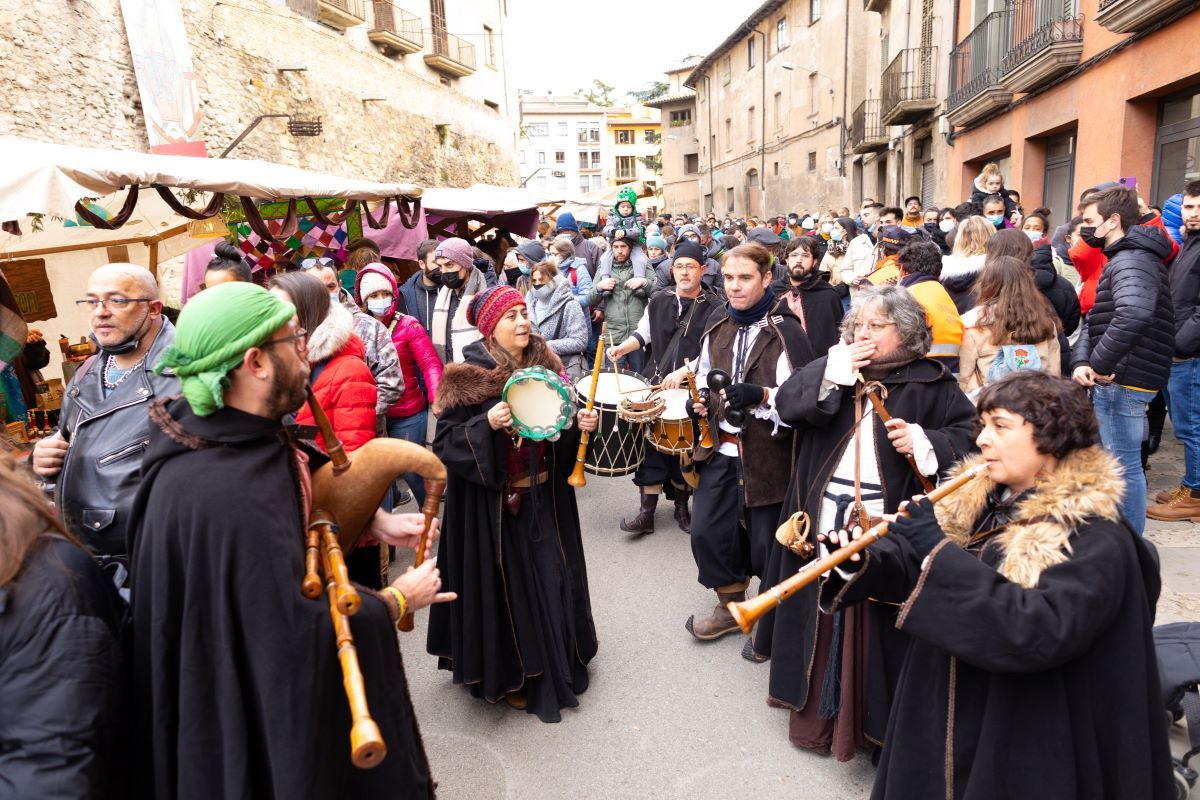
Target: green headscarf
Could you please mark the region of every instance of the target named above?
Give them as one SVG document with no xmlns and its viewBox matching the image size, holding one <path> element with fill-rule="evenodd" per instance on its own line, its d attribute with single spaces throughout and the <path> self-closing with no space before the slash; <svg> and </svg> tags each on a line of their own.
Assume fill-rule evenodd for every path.
<svg viewBox="0 0 1200 800">
<path fill-rule="evenodd" d="M 240 363 L 247 349 L 261 344 L 295 315 L 294 306 L 285 302 L 258 285 L 244 282 L 229 282 L 205 290 L 191 299 L 181 312 L 177 322 L 174 345 L 166 349 L 154 369 L 159 375 L 169 368 L 180 378 L 184 395 L 196 415 L 204 417 L 223 407 L 223 394 L 228 385 L 227 374 Z"/>
</svg>

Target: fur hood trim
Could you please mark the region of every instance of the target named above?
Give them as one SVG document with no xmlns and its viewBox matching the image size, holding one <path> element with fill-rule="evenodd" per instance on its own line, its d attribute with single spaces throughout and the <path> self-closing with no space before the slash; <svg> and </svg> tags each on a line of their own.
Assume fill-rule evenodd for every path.
<svg viewBox="0 0 1200 800">
<path fill-rule="evenodd" d="M 331 303 L 330 311 L 325 320 L 308 336 L 308 361 L 314 364 L 329 358 L 341 351 L 354 333 L 354 322 L 352 313 L 339 303 Z"/>
<path fill-rule="evenodd" d="M 975 276 L 982 272 L 986 257 L 985 253 L 971 256 L 952 255 L 942 257 L 942 270 L 939 276 L 939 280 L 944 281 L 966 276 Z"/>
<path fill-rule="evenodd" d="M 446 365 L 437 392 L 433 413 L 439 416 L 445 409 L 479 405 L 487 401 L 498 399 L 501 395 L 505 384 L 512 375 L 512 370 L 498 365 L 491 358 L 480 341 L 468 346 L 465 355 L 470 359 L 467 363 L 453 362 Z M 534 362 L 561 376 L 564 370 L 561 360 L 542 340 L 539 357 Z"/>
<path fill-rule="evenodd" d="M 1114 457 L 1098 445 L 1073 452 L 1060 461 L 1054 473 L 1038 481 L 1034 492 L 1017 507 L 1014 521 L 991 542 L 1003 553 L 999 570 L 1004 577 L 1025 588 L 1035 588 L 1044 570 L 1066 561 L 1071 555 L 1069 539 L 1090 517 L 1116 521 L 1120 519 L 1119 503 L 1125 491 L 1120 466 Z M 986 507 L 988 495 L 997 485 L 984 475 L 936 504 L 937 517 L 946 535 L 961 546 L 966 544 L 976 520 Z M 977 455 L 958 464 L 948 474 L 952 477 L 984 462 L 983 457 Z"/>
</svg>

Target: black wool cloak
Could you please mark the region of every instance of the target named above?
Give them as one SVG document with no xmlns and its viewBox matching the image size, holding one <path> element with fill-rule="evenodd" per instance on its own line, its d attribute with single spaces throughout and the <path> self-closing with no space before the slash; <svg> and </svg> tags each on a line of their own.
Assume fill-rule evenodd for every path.
<svg viewBox="0 0 1200 800">
<path fill-rule="evenodd" d="M 1057 800 L 1166 800 L 1175 796 L 1152 631 L 1155 605 L 1161 588 L 1156 550 L 1122 521 L 1117 504 L 1125 486 L 1116 460 L 1097 446 L 1069 453 L 1032 493 L 1016 500 L 1012 523 L 980 543 L 970 536 L 992 526 L 990 508 L 998 488 L 984 475 L 937 504 L 936 513 L 947 538 L 929 555 L 925 567 L 906 541 L 889 536 L 868 547 L 864 566 L 847 581 L 835 572 L 821 588 L 822 606 L 830 610 L 861 601 L 875 592 L 906 595 L 896 625 L 912 639 L 896 693 L 872 798 L 876 800 L 1053 798 Z"/>
<path fill-rule="evenodd" d="M 804 315 L 804 329 L 809 339 L 814 355 L 823 355 L 840 339 L 840 325 L 844 314 L 841 303 L 841 298 L 836 289 L 814 268 L 799 287 Z M 773 283 L 772 288 L 782 305 L 787 306 L 787 294 L 794 289 L 787 275 Z"/>
<path fill-rule="evenodd" d="M 372 770 L 358 770 L 350 761 L 350 717 L 326 595 L 311 601 L 299 592 L 304 570 L 304 529 L 298 471 L 288 437 L 279 422 L 226 407 L 204 418 L 195 416 L 185 399 L 174 399 L 151 407 L 151 436 L 132 518 L 138 521 L 130 537 L 138 797 L 212 799 L 432 798 L 433 784 L 408 691 L 394 626 L 381 599 L 362 589 L 362 607 L 350 620 L 371 712 L 388 747 L 386 758 Z"/>
<path fill-rule="evenodd" d="M 797 457 L 780 519 L 786 519 L 797 510 L 808 509 L 813 517 L 809 538 L 815 548 L 820 501 L 846 447 L 853 447 L 854 395 L 852 388 L 835 388 L 824 401 L 817 401 L 828 358 L 824 355 L 793 374 L 778 392 L 775 405 L 784 421 L 797 427 Z M 973 450 L 978 416 L 953 377 L 938 361 L 922 358 L 896 369 L 881 380 L 888 392 L 884 405 L 893 417 L 921 425 L 936 454 L 939 467 L 945 471 Z M 769 696 L 774 703 L 796 710 L 804 709 L 812 673 L 818 625 L 818 586 L 812 584 L 759 621 L 754 651 L 771 657 Z M 894 631 L 895 605 L 871 602 L 865 699 L 864 734 L 874 742 L 882 742 L 892 693 L 903 659 L 907 639 Z M 905 458 L 890 445 L 883 422 L 875 417 L 874 446 L 880 467 L 886 513 L 894 513 L 901 502 L 924 490 Z M 761 592 L 799 570 L 805 562 L 785 546 L 772 541 Z"/>
<path fill-rule="evenodd" d="M 559 720 L 559 708 L 575 706 L 588 681 L 586 666 L 597 650 L 575 492 L 565 481 L 573 469 L 580 434 L 574 426 L 563 429 L 557 442 L 523 442 L 532 456 L 543 452 L 550 479 L 531 491 L 521 491 L 522 512 L 515 518 L 502 506 L 509 470 L 510 434 L 490 428 L 486 414 L 498 401 L 511 372 L 498 366 L 481 341 L 466 347 L 463 362 L 446 365 L 435 408 L 439 416 L 433 450 L 449 470 L 438 558 L 444 590 L 458 592 L 457 601 L 431 606 L 426 650 L 439 658 L 439 667 L 452 672 L 454 683 L 467 685 L 473 694 L 494 703 L 510 692 L 525 691 L 530 712 L 547 722 Z M 540 364 L 558 374 L 562 369 L 559 358 L 545 347 Z"/>
</svg>

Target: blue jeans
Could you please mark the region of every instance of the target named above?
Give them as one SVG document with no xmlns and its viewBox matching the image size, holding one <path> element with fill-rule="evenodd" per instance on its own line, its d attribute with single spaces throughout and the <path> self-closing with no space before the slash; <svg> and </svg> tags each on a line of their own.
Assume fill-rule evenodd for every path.
<svg viewBox="0 0 1200 800">
<path fill-rule="evenodd" d="M 1170 417 L 1176 438 L 1183 444 L 1185 469 L 1182 484 L 1190 489 L 1200 489 L 1200 357 L 1172 363 L 1168 388 Z"/>
<path fill-rule="evenodd" d="M 412 442 L 424 447 L 427 428 L 428 410 L 423 410 L 413 415 L 405 418 L 387 418 L 387 431 L 388 437 Z M 419 510 L 423 503 L 425 496 L 424 481 L 422 477 L 416 473 L 405 473 L 403 477 L 413 495 Z"/>
<path fill-rule="evenodd" d="M 1156 393 L 1147 391 L 1138 391 L 1114 384 L 1097 384 L 1092 390 L 1092 399 L 1103 446 L 1118 459 L 1124 474 L 1126 489 L 1120 510 L 1133 529 L 1140 535 L 1144 531 L 1147 491 L 1145 477 L 1141 464 L 1141 444 L 1145 436 L 1147 427 L 1146 410 Z"/>
</svg>

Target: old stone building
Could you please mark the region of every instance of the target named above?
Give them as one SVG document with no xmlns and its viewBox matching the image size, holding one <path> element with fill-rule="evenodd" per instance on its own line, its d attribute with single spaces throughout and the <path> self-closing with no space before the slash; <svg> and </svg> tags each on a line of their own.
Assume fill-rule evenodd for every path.
<svg viewBox="0 0 1200 800">
<path fill-rule="evenodd" d="M 666 93 L 647 102 L 646 105 L 660 109 L 663 133 L 661 186 L 663 209 L 669 212 L 696 213 L 700 211 L 700 144 L 696 124 L 696 96 L 694 90 L 682 84 L 700 59 L 693 59 L 666 73 Z"/>
<path fill-rule="evenodd" d="M 504 0 L 457 0 L 447 14 L 444 0 L 240 0 L 236 3 L 209 0 L 89 0 L 85 2 L 37 2 L 0 0 L 5 26 L 0 32 L 0 101 L 7 111 L 0 120 L 0 132 L 45 141 L 146 151 L 149 143 L 122 7 L 137 8 L 149 18 L 171 2 L 180 5 L 202 114 L 199 132 L 210 156 L 218 155 L 259 115 L 286 114 L 297 120 L 322 122 L 318 136 L 292 136 L 284 118 L 267 118 L 238 145 L 232 156 L 265 159 L 358 178 L 460 187 L 478 181 L 501 184 L 516 183 L 517 105 L 505 79 Z"/>
<path fill-rule="evenodd" d="M 522 184 L 549 196 L 562 191 L 561 197 L 572 197 L 601 189 L 606 184 L 609 171 L 607 154 L 609 139 L 604 134 L 606 109 L 577 96 L 536 95 L 524 90 L 520 97 L 521 137 L 519 143 L 519 166 Z"/>
</svg>

